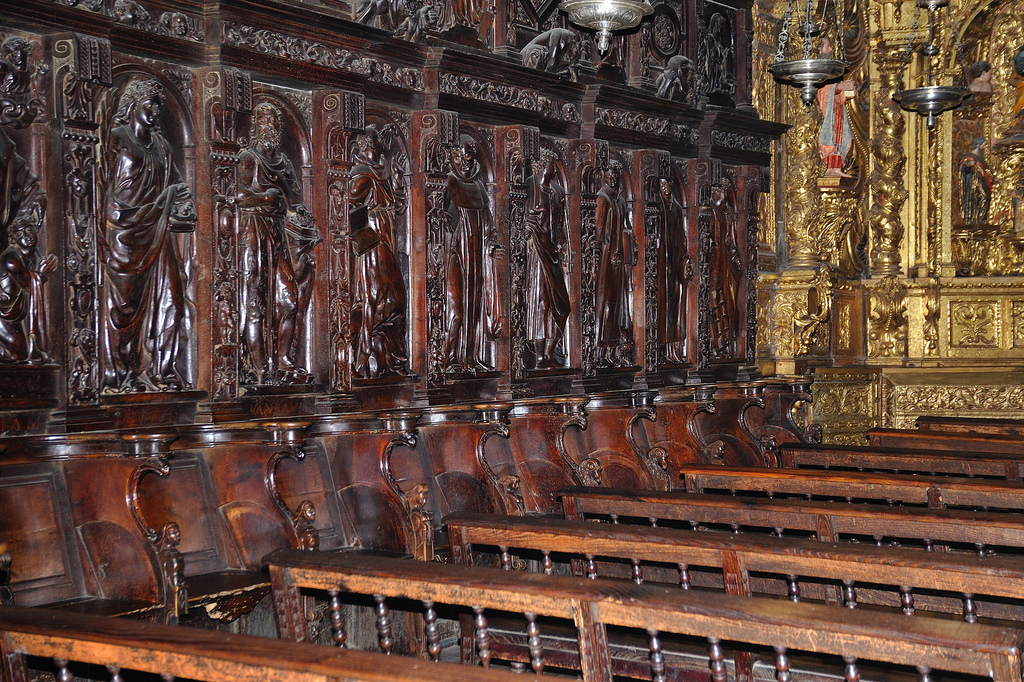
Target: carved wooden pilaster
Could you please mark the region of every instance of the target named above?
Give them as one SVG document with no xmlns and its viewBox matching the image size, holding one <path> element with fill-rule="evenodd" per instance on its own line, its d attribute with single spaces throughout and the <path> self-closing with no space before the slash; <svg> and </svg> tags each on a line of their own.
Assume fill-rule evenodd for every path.
<svg viewBox="0 0 1024 682">
<path fill-rule="evenodd" d="M 687 163 L 687 175 L 691 179 L 688 188 L 689 193 L 690 221 L 697 224 L 698 251 L 697 266 L 697 279 L 698 283 L 697 302 L 698 319 L 697 328 L 697 370 L 705 370 L 709 367 L 711 355 L 711 338 L 709 312 L 710 302 L 710 264 L 712 244 L 712 220 L 709 208 L 711 200 L 711 186 L 721 174 L 720 165 L 708 160 L 693 160 Z"/>
<path fill-rule="evenodd" d="M 75 35 L 55 41 L 53 50 L 55 90 L 59 99 L 58 114 L 61 120 L 62 172 L 68 190 L 64 196 L 65 276 L 67 299 L 67 319 L 66 380 L 69 405 L 94 405 L 98 403 L 100 374 L 98 357 L 99 329 L 98 305 L 100 264 L 97 252 L 99 187 L 99 105 L 112 82 L 111 48 L 109 42 L 102 39 Z"/>
<path fill-rule="evenodd" d="M 570 223 L 579 225 L 580 263 L 580 294 L 578 299 L 581 330 L 581 366 L 584 379 L 597 375 L 596 297 L 596 272 L 600 249 L 596 234 L 596 197 L 603 181 L 602 177 L 609 164 L 609 150 L 607 142 L 600 140 L 577 142 L 574 152 L 574 168 L 571 175 L 576 183 L 574 209 L 570 207 Z"/>
<path fill-rule="evenodd" d="M 318 175 L 314 192 L 316 196 L 326 197 L 326 236 L 328 257 L 327 269 L 328 285 L 329 382 L 331 393 L 349 393 L 352 388 L 352 342 L 351 333 L 352 261 L 349 219 L 349 181 L 351 176 L 353 135 L 365 129 L 365 103 L 363 95 L 358 93 L 331 91 L 320 91 L 314 95 L 315 129 L 320 131 L 319 139 L 325 140 L 326 172 Z"/>
<path fill-rule="evenodd" d="M 645 374 L 650 375 L 657 371 L 659 366 L 659 311 L 665 308 L 659 304 L 659 253 L 664 239 L 660 229 L 664 221 L 659 195 L 661 178 L 671 178 L 671 155 L 666 151 L 642 150 L 633 154 L 634 203 L 632 220 L 637 241 L 640 246 L 637 266 L 634 271 L 634 291 L 643 293 L 634 296 L 633 305 L 634 326 L 640 332 L 636 336 L 637 360 L 641 361 Z"/>
<path fill-rule="evenodd" d="M 252 80 L 247 73 L 235 69 L 211 70 L 200 76 L 203 119 L 209 122 L 208 136 L 200 136 L 200 142 L 208 146 L 208 154 L 200 154 L 200 159 L 208 159 L 213 209 L 213 224 L 211 244 L 212 265 L 210 272 L 213 293 L 211 321 L 212 351 L 209 382 L 211 396 L 214 401 L 230 401 L 238 398 L 240 351 L 239 279 L 241 275 L 237 237 L 237 164 L 240 138 L 245 132 L 242 128 L 242 118 L 252 112 Z"/>
<path fill-rule="evenodd" d="M 498 215 L 507 215 L 508 255 L 508 276 L 510 284 L 510 298 L 508 303 L 510 380 L 513 386 L 525 383 L 527 375 L 525 333 L 527 296 L 527 239 L 525 220 L 527 195 L 527 182 L 533 163 L 539 158 L 540 144 L 540 132 L 538 128 L 527 126 L 510 126 L 497 128 L 497 150 L 496 157 L 500 183 L 507 187 L 504 210 Z"/>
</svg>

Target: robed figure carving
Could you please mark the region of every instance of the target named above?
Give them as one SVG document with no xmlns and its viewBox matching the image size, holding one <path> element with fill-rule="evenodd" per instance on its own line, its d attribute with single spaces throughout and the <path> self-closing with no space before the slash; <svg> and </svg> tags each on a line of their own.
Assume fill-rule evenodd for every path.
<svg viewBox="0 0 1024 682">
<path fill-rule="evenodd" d="M 597 361 L 601 367 L 632 363 L 634 342 L 631 305 L 632 271 L 637 262 L 638 247 L 629 216 L 629 206 L 621 186 L 622 166 L 614 161 L 605 173 L 605 182 L 597 194 L 595 215 L 596 241 L 600 250 L 595 274 Z"/>
<path fill-rule="evenodd" d="M 692 261 L 689 255 L 687 235 L 687 221 L 682 205 L 674 195 L 673 181 L 662 177 L 659 181 L 659 206 L 662 219 L 662 240 L 664 251 L 664 300 L 663 337 L 665 360 L 672 363 L 686 363 L 687 317 L 688 288 L 692 275 Z"/>
<path fill-rule="evenodd" d="M 495 258 L 499 249 L 476 143 L 469 135 L 462 135 L 458 146 L 451 150 L 451 169 L 447 176 L 444 203 L 447 218 L 445 274 L 446 290 L 446 321 L 445 358 L 448 371 L 488 371 L 494 368 L 489 345 L 500 333 L 502 324 Z"/>
<path fill-rule="evenodd" d="M 161 85 L 153 79 L 137 78 L 128 81 L 120 98 L 107 152 L 108 171 L 104 212 L 106 222 L 102 240 L 105 268 L 103 304 L 105 309 L 103 387 L 112 391 L 179 390 L 187 385 L 183 364 L 189 340 L 189 304 L 185 291 L 185 274 L 174 233 L 195 231 L 196 215 L 191 192 L 176 168 L 171 146 L 160 132 L 159 119 L 164 100 Z"/>
<path fill-rule="evenodd" d="M 740 285 L 743 274 L 743 265 L 737 234 L 737 215 L 733 193 L 730 187 L 714 187 L 711 192 L 712 242 L 709 295 L 710 299 L 710 323 L 712 356 L 716 358 L 734 358 L 740 327 L 740 312 L 739 303 Z"/>
<path fill-rule="evenodd" d="M 961 215 L 964 225 L 982 225 L 987 223 L 993 185 L 993 179 L 987 163 L 984 157 L 985 137 L 974 138 L 971 150 L 964 154 L 959 164 L 961 194 L 960 199 Z"/>
<path fill-rule="evenodd" d="M 556 152 L 543 147 L 540 157 L 540 171 L 531 175 L 527 182 L 527 197 L 525 221 L 527 237 L 525 298 L 526 304 L 525 337 L 533 343 L 536 368 L 552 368 L 562 366 L 565 357 L 557 357 L 557 349 L 564 332 L 571 306 L 563 268 L 563 259 L 568 260 L 567 207 L 565 190 L 559 183 Z"/>
<path fill-rule="evenodd" d="M 57 267 L 56 257 L 52 254 L 40 259 L 37 250 L 37 229 L 43 217 L 34 210 L 20 211 L 14 223 L 9 247 L 0 254 L 0 364 L 5 362 L 41 364 L 50 360 L 44 284 Z"/>
<path fill-rule="evenodd" d="M 408 359 L 406 336 L 407 289 L 396 255 L 397 216 L 405 212 L 406 198 L 402 176 L 385 153 L 380 134 L 375 125 L 368 125 L 357 141 L 358 149 L 351 175 L 349 212 L 353 249 L 357 262 L 355 273 L 355 295 L 351 311 L 352 334 L 354 346 L 353 369 L 356 376 L 369 379 L 391 374 L 406 374 Z"/>
<path fill-rule="evenodd" d="M 302 203 L 302 191 L 291 160 L 281 149 L 282 113 L 275 105 L 263 101 L 254 108 L 251 145 L 239 154 L 238 170 L 240 227 L 243 252 L 243 381 L 247 383 L 300 384 L 311 381 L 310 373 L 299 363 L 304 340 L 305 318 L 312 294 L 315 272 L 314 248 L 321 239 L 310 213 Z"/>
</svg>

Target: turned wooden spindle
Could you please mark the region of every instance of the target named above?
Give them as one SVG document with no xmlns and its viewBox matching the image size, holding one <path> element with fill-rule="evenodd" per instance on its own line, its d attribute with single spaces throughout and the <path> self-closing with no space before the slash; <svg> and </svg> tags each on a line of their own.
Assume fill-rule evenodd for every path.
<svg viewBox="0 0 1024 682">
<path fill-rule="evenodd" d="M 175 682 L 175 676 L 171 674 L 167 673 L 161 673 L 160 676 L 162 682 Z"/>
<path fill-rule="evenodd" d="M 847 682 L 859 682 L 860 678 L 860 673 L 856 664 L 857 660 L 856 657 L 847 657 L 843 656 L 846 665 L 844 671 L 844 677 Z"/>
<path fill-rule="evenodd" d="M 853 580 L 843 580 L 844 588 L 843 592 L 844 604 L 847 608 L 853 609 L 857 609 L 857 597 Z"/>
<path fill-rule="evenodd" d="M 793 574 L 787 575 L 788 593 L 790 601 L 796 603 L 800 602 L 801 597 L 800 592 L 800 587 L 798 581 L 798 576 Z"/>
<path fill-rule="evenodd" d="M 902 585 L 899 587 L 901 595 L 901 604 L 904 614 L 911 616 L 915 614 L 914 599 L 911 586 Z"/>
<path fill-rule="evenodd" d="M 120 667 L 116 664 L 108 664 L 106 667 L 111 676 L 110 682 L 123 682 L 120 672 Z"/>
<path fill-rule="evenodd" d="M 539 628 L 536 622 L 536 614 L 531 612 L 526 612 L 524 615 L 527 621 L 527 628 L 528 642 L 531 658 L 531 666 L 536 674 L 541 674 L 545 666 L 543 658 L 543 651 L 539 632 Z"/>
<path fill-rule="evenodd" d="M 440 633 L 437 624 L 437 615 L 434 609 L 434 602 L 430 600 L 423 600 L 423 604 L 425 609 L 424 616 L 424 638 L 427 643 L 427 651 L 433 661 L 438 662 L 442 648 Z"/>
<path fill-rule="evenodd" d="M 613 525 L 619 525 L 619 516 L 616 514 L 610 514 L 610 518 Z"/>
<path fill-rule="evenodd" d="M 512 559 L 507 546 L 500 546 L 499 548 L 501 553 L 500 557 L 501 565 L 502 570 L 511 570 L 512 566 Z"/>
<path fill-rule="evenodd" d="M 658 519 L 655 517 L 648 517 L 648 520 L 651 527 L 658 527 Z"/>
<path fill-rule="evenodd" d="M 542 566 L 543 572 L 547 575 L 552 575 L 553 571 L 553 563 L 550 557 L 550 552 L 547 550 L 542 550 Z"/>
<path fill-rule="evenodd" d="M 483 667 L 488 668 L 490 664 L 489 635 L 487 628 L 487 621 L 485 617 L 483 608 L 478 606 L 473 606 L 472 608 L 475 615 L 474 624 L 477 653 L 480 663 Z"/>
<path fill-rule="evenodd" d="M 344 649 L 347 636 L 342 609 L 342 604 L 338 590 L 328 590 L 332 637 L 336 646 Z"/>
<path fill-rule="evenodd" d="M 923 542 L 925 550 L 926 551 L 930 552 L 934 551 L 934 545 L 932 539 L 924 539 Z"/>
<path fill-rule="evenodd" d="M 632 578 L 635 584 L 639 585 L 643 584 L 642 570 L 640 566 L 640 560 L 635 558 L 631 559 L 632 565 Z"/>
<path fill-rule="evenodd" d="M 708 637 L 709 647 L 709 657 L 711 673 L 713 682 L 727 682 L 727 670 L 724 658 L 724 653 L 718 638 Z"/>
<path fill-rule="evenodd" d="M 595 560 L 595 556 L 592 554 L 585 554 L 586 563 L 585 570 L 588 578 L 593 579 L 597 579 L 597 569 Z"/>
<path fill-rule="evenodd" d="M 916 666 L 920 676 L 920 682 L 933 682 L 931 675 L 931 669 L 926 666 Z"/>
<path fill-rule="evenodd" d="M 787 653 L 787 648 L 780 646 L 775 646 L 774 649 L 776 653 L 775 665 L 776 669 L 776 676 L 777 682 L 791 682 L 790 663 Z"/>
<path fill-rule="evenodd" d="M 381 649 L 385 654 L 390 655 L 394 643 L 392 635 L 390 612 L 386 604 L 384 595 L 378 594 L 374 594 L 374 598 L 377 604 L 376 610 L 377 618 L 376 622 L 378 630 L 379 644 Z"/>
<path fill-rule="evenodd" d="M 665 682 L 666 678 L 666 665 L 660 642 L 658 630 L 649 628 L 647 630 L 649 637 L 650 662 L 652 677 L 652 682 Z"/>
<path fill-rule="evenodd" d="M 58 682 L 73 682 L 74 676 L 68 669 L 69 662 L 66 659 L 54 658 L 54 662 L 57 668 L 57 678 Z"/>
<path fill-rule="evenodd" d="M 691 587 L 691 579 L 688 564 L 680 563 L 678 565 L 680 577 L 680 587 L 684 590 L 689 590 Z"/>
<path fill-rule="evenodd" d="M 972 594 L 964 592 L 963 595 L 963 613 L 965 622 L 973 624 L 978 623 L 977 607 Z"/>
</svg>

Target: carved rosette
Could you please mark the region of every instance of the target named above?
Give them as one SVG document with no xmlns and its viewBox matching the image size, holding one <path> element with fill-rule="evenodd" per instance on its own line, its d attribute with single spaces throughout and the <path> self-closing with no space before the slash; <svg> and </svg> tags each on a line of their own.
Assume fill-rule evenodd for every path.
<svg viewBox="0 0 1024 682">
<path fill-rule="evenodd" d="M 867 354 L 870 359 L 878 359 L 893 358 L 900 361 L 907 356 L 907 318 L 906 287 L 896 276 L 889 276 L 880 280 L 878 284 L 868 289 L 870 304 L 868 316 Z"/>
<path fill-rule="evenodd" d="M 908 196 L 904 183 L 903 172 L 906 161 L 903 145 L 905 122 L 900 107 L 891 99 L 901 79 L 902 52 L 897 49 L 880 49 L 874 54 L 879 70 L 879 93 L 875 103 L 876 121 L 874 138 L 871 145 L 875 163 L 870 179 L 871 203 L 869 222 L 873 240 L 871 271 L 874 276 L 901 275 L 900 249 L 904 232 L 900 211 Z"/>
<path fill-rule="evenodd" d="M 63 168 L 62 175 L 68 191 L 64 193 L 63 231 L 66 236 L 65 282 L 67 287 L 68 337 L 66 380 L 70 405 L 97 402 L 99 389 L 98 336 L 99 264 L 97 258 L 98 203 L 99 121 L 98 106 L 113 82 L 110 42 L 96 38 L 77 37 L 73 39 L 57 41 L 53 49 L 55 85 L 59 88 Z"/>
<path fill-rule="evenodd" d="M 213 327 L 212 389 L 213 399 L 235 399 L 238 395 L 240 351 L 239 342 L 239 326 L 240 318 L 238 294 L 239 272 L 235 200 L 237 196 L 237 161 L 239 149 L 238 134 L 242 124 L 240 118 L 252 111 L 252 81 L 247 73 L 232 69 L 208 72 L 202 82 L 204 108 L 212 124 L 210 137 L 212 193 L 215 202 L 213 238 Z"/>
</svg>

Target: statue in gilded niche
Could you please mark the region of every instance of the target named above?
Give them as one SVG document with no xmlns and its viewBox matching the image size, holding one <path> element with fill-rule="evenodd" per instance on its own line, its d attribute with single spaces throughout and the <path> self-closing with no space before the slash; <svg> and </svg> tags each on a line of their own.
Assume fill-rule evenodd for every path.
<svg viewBox="0 0 1024 682">
<path fill-rule="evenodd" d="M 730 358 L 735 356 L 737 340 L 740 334 L 740 311 L 739 298 L 743 267 L 737 232 L 738 222 L 734 196 L 730 186 L 712 188 L 711 196 L 713 248 L 710 263 L 709 291 L 710 303 L 709 323 L 712 356 L 716 358 Z"/>
<path fill-rule="evenodd" d="M 239 154 L 238 170 L 239 188 L 238 201 L 243 250 L 243 375 L 247 383 L 295 384 L 309 383 L 311 376 L 299 363 L 305 331 L 304 321 L 311 297 L 315 271 L 314 247 L 322 240 L 310 213 L 302 203 L 302 191 L 291 160 L 281 151 L 282 113 L 275 105 L 263 101 L 254 108 L 251 145 Z"/>
<path fill-rule="evenodd" d="M 502 324 L 495 258 L 500 247 L 496 238 L 476 142 L 469 135 L 461 135 L 459 145 L 451 150 L 451 169 L 447 176 L 443 205 L 447 216 L 445 253 L 446 323 L 445 357 L 449 371 L 473 371 L 494 369 L 488 346 L 500 333 Z"/>
<path fill-rule="evenodd" d="M 818 89 L 817 96 L 819 107 L 822 113 L 822 121 L 818 139 L 822 157 L 826 167 L 824 176 L 848 178 L 853 176 L 843 171 L 853 140 L 853 133 L 846 105 L 847 101 L 854 97 L 856 89 L 853 80 L 846 79 L 836 83 L 829 83 Z M 829 37 L 822 37 L 821 41 L 820 54 L 821 58 L 833 58 L 834 50 Z"/>
<path fill-rule="evenodd" d="M 665 303 L 662 340 L 664 344 L 666 361 L 673 363 L 686 363 L 687 317 L 688 288 L 692 275 L 692 265 L 687 242 L 687 219 L 680 201 L 675 197 L 672 180 L 662 177 L 659 181 L 659 207 L 662 220 L 661 231 L 664 254 L 664 289 Z"/>
<path fill-rule="evenodd" d="M 406 336 L 407 289 L 395 252 L 397 223 L 396 216 L 405 212 L 406 197 L 400 169 L 395 167 L 386 153 L 377 126 L 369 125 L 357 140 L 358 150 L 352 170 L 349 211 L 353 248 L 357 263 L 355 275 L 355 294 L 351 315 L 353 350 L 353 370 L 356 376 L 371 379 L 390 374 L 406 375 L 408 359 Z"/>
<path fill-rule="evenodd" d="M 960 206 L 963 225 L 982 225 L 987 224 L 993 185 L 993 179 L 987 163 L 984 157 L 985 137 L 974 138 L 971 150 L 964 154 L 958 166 L 961 184 Z"/>
<path fill-rule="evenodd" d="M 568 29 L 556 27 L 541 33 L 520 50 L 523 66 L 558 74 L 572 75 L 570 71 L 577 57 L 579 41 L 577 34 Z"/>
<path fill-rule="evenodd" d="M 0 363 L 8 362 L 42 364 L 50 360 L 44 284 L 57 267 L 56 257 L 52 254 L 40 259 L 37 253 L 37 230 L 42 218 L 33 210 L 22 210 L 15 219 L 9 247 L 0 254 Z"/>
<path fill-rule="evenodd" d="M 562 261 L 568 259 L 567 207 L 565 190 L 559 182 L 557 167 L 557 152 L 545 147 L 540 154 L 540 171 L 532 174 L 527 181 L 527 197 L 525 221 L 527 236 L 526 287 L 526 313 L 525 336 L 533 343 L 536 359 L 535 368 L 554 368 L 562 365 L 565 359 L 558 357 L 556 349 L 563 335 L 571 307 Z"/>
<path fill-rule="evenodd" d="M 681 55 L 675 55 L 669 59 L 666 65 L 655 81 L 656 96 L 662 98 L 674 101 L 685 101 L 687 94 L 689 77 L 693 70 L 693 64 L 688 57 Z"/>
<path fill-rule="evenodd" d="M 102 240 L 105 269 L 103 303 L 104 361 L 102 383 L 105 389 L 115 391 L 180 390 L 187 385 L 182 368 L 189 339 L 188 302 L 185 291 L 185 273 L 174 233 L 194 231 L 197 218 L 190 188 L 181 178 L 175 164 L 172 148 L 160 132 L 159 119 L 163 104 L 162 86 L 157 81 L 139 77 L 128 81 L 120 98 L 107 152 L 105 227 Z"/>
<path fill-rule="evenodd" d="M 628 203 L 621 184 L 622 164 L 613 161 L 605 174 L 605 180 L 596 197 L 596 241 L 600 250 L 595 274 L 597 361 L 601 366 L 615 366 L 623 362 L 631 362 L 634 342 L 631 304 L 632 270 L 638 260 L 638 247 L 631 223 Z"/>
</svg>

